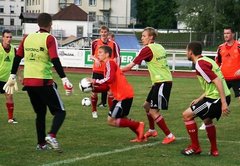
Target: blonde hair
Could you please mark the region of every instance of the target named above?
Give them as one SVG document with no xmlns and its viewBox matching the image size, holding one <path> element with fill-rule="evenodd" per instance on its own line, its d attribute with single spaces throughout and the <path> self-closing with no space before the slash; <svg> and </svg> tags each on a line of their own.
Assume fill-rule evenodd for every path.
<svg viewBox="0 0 240 166">
<path fill-rule="evenodd" d="M 156 38 L 158 34 L 157 30 L 152 27 L 148 27 L 144 28 L 144 31 L 147 31 L 149 35 L 149 36 L 153 36 L 153 40 L 155 40 L 155 38 Z"/>
</svg>

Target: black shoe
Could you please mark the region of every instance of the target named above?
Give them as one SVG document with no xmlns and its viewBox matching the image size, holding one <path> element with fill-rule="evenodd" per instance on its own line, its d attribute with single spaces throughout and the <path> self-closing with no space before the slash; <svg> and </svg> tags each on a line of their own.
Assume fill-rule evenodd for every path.
<svg viewBox="0 0 240 166">
<path fill-rule="evenodd" d="M 100 103 L 96 106 L 101 107 L 106 107 L 106 104 Z"/>
</svg>

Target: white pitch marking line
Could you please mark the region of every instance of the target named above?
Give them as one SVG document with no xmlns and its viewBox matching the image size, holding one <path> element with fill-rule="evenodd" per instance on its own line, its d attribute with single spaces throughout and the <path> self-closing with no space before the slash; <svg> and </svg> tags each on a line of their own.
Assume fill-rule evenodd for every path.
<svg viewBox="0 0 240 166">
<path fill-rule="evenodd" d="M 83 160 L 95 157 L 104 156 L 111 154 L 119 153 L 132 150 L 135 149 L 137 149 L 145 147 L 150 147 L 162 143 L 159 141 L 157 142 L 144 144 L 131 146 L 126 148 L 121 149 L 117 149 L 110 151 L 97 153 L 93 153 L 89 155 L 81 157 L 78 157 L 70 159 L 63 160 L 47 164 L 40 165 L 43 166 L 55 166 L 63 164 L 75 163 L 74 162 Z M 217 140 L 217 142 L 228 143 L 233 143 L 240 144 L 240 141 L 229 141 L 221 140 Z M 187 137 L 178 137 L 177 140 L 190 139 Z M 199 139 L 202 140 L 209 140 L 207 139 Z"/>
</svg>

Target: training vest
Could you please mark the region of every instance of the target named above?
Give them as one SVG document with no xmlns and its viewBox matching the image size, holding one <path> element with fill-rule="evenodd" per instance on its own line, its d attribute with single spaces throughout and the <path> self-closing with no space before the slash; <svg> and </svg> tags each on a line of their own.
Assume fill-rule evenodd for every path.
<svg viewBox="0 0 240 166">
<path fill-rule="evenodd" d="M 9 52 L 7 53 L 4 49 L 2 45 L 2 43 L 0 43 L 0 81 L 7 82 L 8 79 L 10 75 L 12 67 L 13 61 L 15 55 L 15 51 L 13 45 L 10 45 L 11 48 Z"/>
<path fill-rule="evenodd" d="M 95 58 L 98 58 L 98 51 L 99 47 L 103 46 L 104 45 L 108 45 L 107 46 L 111 47 L 112 51 L 111 58 L 112 59 L 116 58 L 113 56 L 115 56 L 114 53 L 115 48 L 114 47 L 114 42 L 109 40 L 108 40 L 107 44 L 106 43 L 102 43 L 104 42 L 100 39 L 95 39 L 97 40 L 96 47 L 94 51 L 94 54 L 93 54 Z M 98 68 L 95 64 L 95 61 L 93 64 L 93 71 L 102 73 L 104 72 L 105 68 L 104 62 L 100 62 L 101 64 L 100 68 L 99 66 Z"/>
<path fill-rule="evenodd" d="M 51 34 L 47 33 L 34 33 L 29 35 L 25 38 L 24 45 L 24 78 L 29 78 L 48 79 L 52 79 L 52 72 L 51 67 L 52 69 L 52 64 L 48 53 L 47 44 L 46 45 L 47 37 Z"/>
<path fill-rule="evenodd" d="M 234 75 L 236 71 L 240 69 L 240 43 L 237 41 L 235 41 L 233 45 L 232 45 L 230 49 L 227 49 L 226 47 L 226 43 L 223 44 L 219 46 L 219 53 L 221 56 L 222 61 L 221 65 L 221 69 L 224 76 L 226 80 L 229 80 L 240 79 L 240 76 L 236 76 Z"/>
<path fill-rule="evenodd" d="M 204 96 L 212 99 L 216 99 L 220 98 L 220 96 L 216 86 L 213 82 L 208 83 L 202 76 L 198 75 L 197 76 L 197 77 L 201 85 L 201 86 L 205 92 L 206 96 Z M 198 63 L 198 61 L 202 60 L 206 61 L 212 65 L 212 70 L 222 81 L 223 88 L 226 96 L 230 95 L 230 92 L 228 88 L 225 80 L 219 67 L 215 62 L 215 61 L 205 56 L 200 58 L 195 62 Z"/>
<path fill-rule="evenodd" d="M 150 62 L 146 62 L 147 64 L 151 79 L 152 83 L 153 84 L 159 82 L 163 82 L 172 81 L 172 76 L 167 62 L 167 58 L 165 49 L 159 44 L 153 43 L 154 44 L 149 44 L 148 46 L 151 50 L 153 54 L 153 57 L 151 61 Z"/>
<path fill-rule="evenodd" d="M 134 91 L 132 87 L 128 82 L 126 78 L 119 67 L 114 60 L 110 60 L 107 62 L 105 63 L 110 63 L 112 65 L 116 65 L 117 70 L 116 71 L 114 81 L 110 84 L 109 85 L 111 91 L 115 99 L 119 101 L 129 98 L 133 98 L 134 94 Z M 104 74 L 105 75 L 106 73 L 106 68 Z"/>
</svg>

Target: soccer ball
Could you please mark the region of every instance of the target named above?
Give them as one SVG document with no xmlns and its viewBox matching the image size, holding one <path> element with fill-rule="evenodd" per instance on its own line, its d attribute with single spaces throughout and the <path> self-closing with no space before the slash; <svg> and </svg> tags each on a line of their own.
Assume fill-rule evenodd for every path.
<svg viewBox="0 0 240 166">
<path fill-rule="evenodd" d="M 82 99 L 82 106 L 90 106 L 91 104 L 91 102 L 89 98 L 87 97 L 86 97 Z"/>
<path fill-rule="evenodd" d="M 92 83 L 91 83 L 86 79 L 88 78 L 85 78 L 81 79 L 79 83 L 79 87 L 82 92 L 91 92 L 93 88 L 92 87 Z"/>
</svg>

